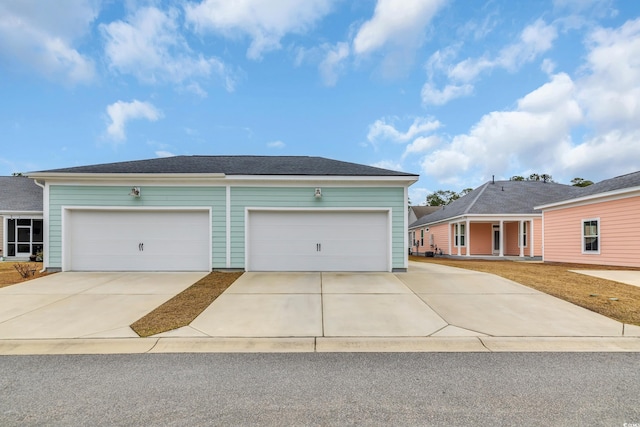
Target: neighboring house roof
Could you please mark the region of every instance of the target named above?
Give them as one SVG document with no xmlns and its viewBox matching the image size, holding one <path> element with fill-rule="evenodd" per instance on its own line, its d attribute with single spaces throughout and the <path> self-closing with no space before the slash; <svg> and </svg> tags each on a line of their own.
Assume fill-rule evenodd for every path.
<svg viewBox="0 0 640 427">
<path fill-rule="evenodd" d="M 414 213 L 417 219 L 419 219 L 424 216 L 432 213 L 442 208 L 439 206 L 410 206 L 410 208 Z"/>
<path fill-rule="evenodd" d="M 465 215 L 478 215 L 529 214 L 534 214 L 542 212 L 534 208 L 535 206 L 560 200 L 579 195 L 582 189 L 578 187 L 549 182 L 537 181 L 489 181 L 464 196 L 441 208 L 437 211 L 421 218 L 411 224 L 410 229 L 426 224 L 430 224 Z"/>
<path fill-rule="evenodd" d="M 604 180 L 586 187 L 584 187 L 580 195 L 581 197 L 623 189 L 636 187 L 640 187 L 640 171 Z"/>
<path fill-rule="evenodd" d="M 560 200 L 548 202 L 535 207 L 542 209 L 554 206 L 558 206 L 583 200 L 595 198 L 613 193 L 626 193 L 625 190 L 636 191 L 640 191 L 640 171 L 635 172 L 604 180 L 586 187 L 582 188 L 580 193 L 571 197 Z"/>
<path fill-rule="evenodd" d="M 0 179 L 0 212 L 42 212 L 43 208 L 43 193 L 42 188 L 35 184 L 34 180 L 26 177 L 16 176 L 2 176 Z"/>
<path fill-rule="evenodd" d="M 297 156 L 177 156 L 171 157 L 73 167 L 34 172 L 30 176 L 62 173 L 67 174 L 214 174 L 237 175 L 277 175 L 326 176 L 379 176 L 418 177 L 414 174 L 388 170 L 375 167 L 340 161 L 319 157 Z"/>
</svg>

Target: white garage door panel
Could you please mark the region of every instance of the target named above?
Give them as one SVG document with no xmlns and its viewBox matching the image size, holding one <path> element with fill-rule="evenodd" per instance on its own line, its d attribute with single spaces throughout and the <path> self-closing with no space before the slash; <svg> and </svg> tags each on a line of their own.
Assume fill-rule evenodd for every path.
<svg viewBox="0 0 640 427">
<path fill-rule="evenodd" d="M 296 212 L 256 211 L 249 214 L 248 243 L 249 270 L 254 271 L 388 271 L 388 216 L 386 212 L 330 212 L 302 211 Z"/>
<path fill-rule="evenodd" d="M 177 212 L 153 211 L 73 211 L 69 216 L 69 269 L 77 271 L 205 271 L 209 269 L 210 242 L 209 237 L 209 216 L 207 211 L 181 211 Z"/>
</svg>

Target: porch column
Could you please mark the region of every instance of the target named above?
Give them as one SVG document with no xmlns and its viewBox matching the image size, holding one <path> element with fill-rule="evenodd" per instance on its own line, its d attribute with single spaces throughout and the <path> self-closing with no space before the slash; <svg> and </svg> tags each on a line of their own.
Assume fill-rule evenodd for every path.
<svg viewBox="0 0 640 427">
<path fill-rule="evenodd" d="M 504 236 L 504 221 L 502 220 L 500 220 L 500 225 L 499 223 L 500 228 L 500 232 L 499 251 L 499 255 L 500 257 L 504 257 L 504 250 L 503 246 Z"/>
<path fill-rule="evenodd" d="M 530 256 L 533 257 L 535 256 L 534 247 L 534 220 L 532 219 L 530 220 L 529 235 L 529 240 Z"/>
<path fill-rule="evenodd" d="M 525 234 L 524 231 L 525 223 L 524 219 L 520 221 L 519 230 L 519 234 L 518 238 L 519 244 L 519 250 L 520 248 L 519 255 L 520 257 L 524 257 L 524 240 L 523 238 Z"/>
<path fill-rule="evenodd" d="M 452 249 L 452 226 L 453 225 L 449 224 L 448 235 L 448 255 L 452 255 L 453 254 Z"/>
<path fill-rule="evenodd" d="M 461 256 L 460 234 L 460 223 L 456 223 L 454 233 L 454 238 L 455 238 L 456 233 L 458 237 L 457 248 L 457 255 L 460 256 Z"/>
<path fill-rule="evenodd" d="M 466 252 L 466 256 L 471 256 L 470 249 L 470 221 L 467 219 L 465 223 L 465 240 Z"/>
</svg>

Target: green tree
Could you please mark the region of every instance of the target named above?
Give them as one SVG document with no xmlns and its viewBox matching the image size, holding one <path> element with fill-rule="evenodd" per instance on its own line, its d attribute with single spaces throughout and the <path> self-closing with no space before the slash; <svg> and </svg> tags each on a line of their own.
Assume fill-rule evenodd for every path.
<svg viewBox="0 0 640 427">
<path fill-rule="evenodd" d="M 458 193 L 450 190 L 438 190 L 431 194 L 426 197 L 426 204 L 429 206 L 441 206 L 446 205 L 461 197 Z"/>
<path fill-rule="evenodd" d="M 589 180 L 586 180 L 582 178 L 578 177 L 575 178 L 571 180 L 572 186 L 581 187 L 586 187 L 593 184 L 593 182 Z"/>
<path fill-rule="evenodd" d="M 509 179 L 512 181 L 523 181 L 526 179 L 522 176 L 516 175 L 517 176 L 513 176 Z"/>
</svg>

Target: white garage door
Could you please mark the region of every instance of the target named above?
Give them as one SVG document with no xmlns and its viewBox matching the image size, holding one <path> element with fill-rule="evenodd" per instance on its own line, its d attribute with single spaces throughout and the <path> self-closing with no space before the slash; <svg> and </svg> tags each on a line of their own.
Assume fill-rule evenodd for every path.
<svg viewBox="0 0 640 427">
<path fill-rule="evenodd" d="M 71 210 L 67 217 L 68 231 L 65 236 L 68 247 L 65 251 L 69 258 L 66 263 L 67 270 L 80 271 L 207 271 L 210 267 L 210 236 L 209 215 L 208 211 L 93 211 Z"/>
<path fill-rule="evenodd" d="M 388 214 L 384 212 L 375 212 L 263 211 L 251 211 L 249 215 L 247 250 L 249 271 L 389 271 L 389 247 Z"/>
</svg>

